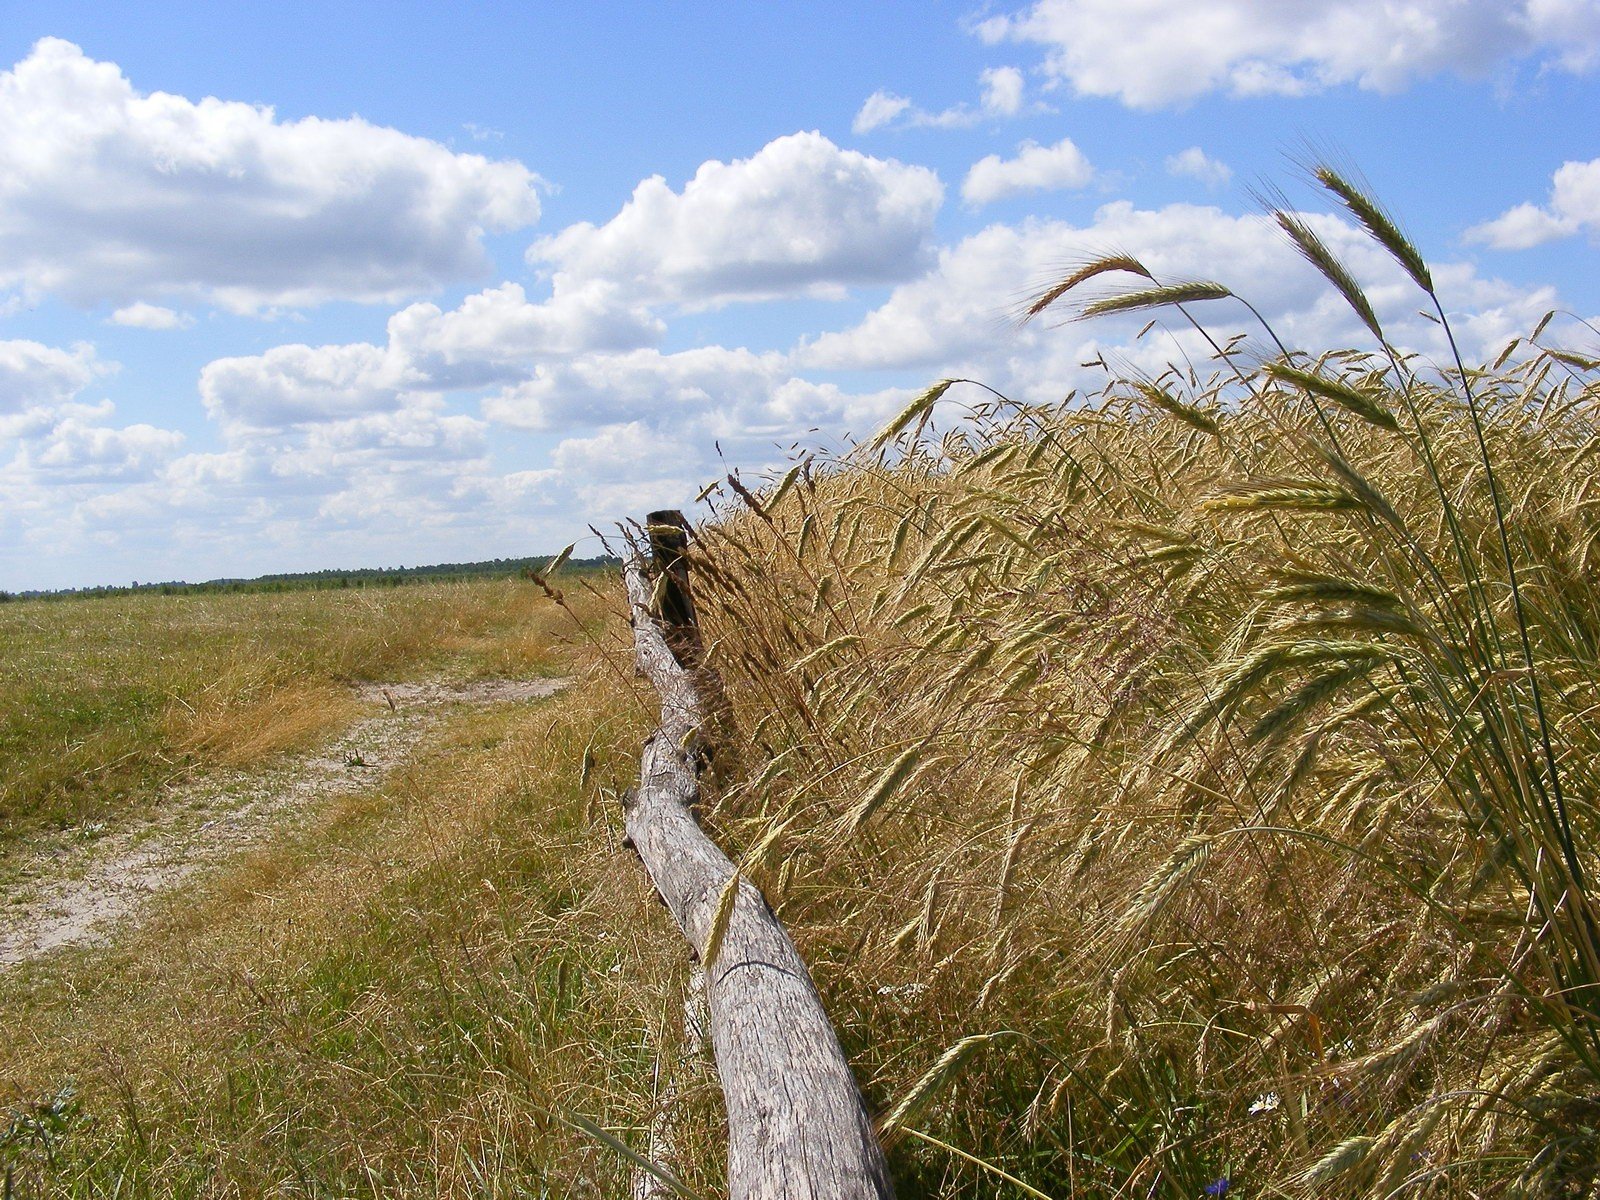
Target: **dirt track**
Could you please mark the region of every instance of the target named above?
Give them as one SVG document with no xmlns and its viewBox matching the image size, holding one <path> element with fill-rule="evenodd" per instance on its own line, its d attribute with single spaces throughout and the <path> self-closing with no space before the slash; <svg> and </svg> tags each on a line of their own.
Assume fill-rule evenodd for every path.
<svg viewBox="0 0 1600 1200">
<path fill-rule="evenodd" d="M 357 694 L 380 707 L 315 753 L 282 760 L 262 771 L 225 773 L 177 788 L 164 799 L 157 818 L 89 840 L 64 841 L 41 850 L 19 879 L 0 888 L 0 971 L 62 947 L 106 941 L 155 894 L 171 888 L 225 855 L 261 841 L 288 815 L 313 803 L 371 788 L 409 757 L 425 732 L 453 706 L 524 702 L 552 695 L 570 682 L 564 679 L 502 680 L 456 684 L 438 682 L 359 685 Z"/>
</svg>

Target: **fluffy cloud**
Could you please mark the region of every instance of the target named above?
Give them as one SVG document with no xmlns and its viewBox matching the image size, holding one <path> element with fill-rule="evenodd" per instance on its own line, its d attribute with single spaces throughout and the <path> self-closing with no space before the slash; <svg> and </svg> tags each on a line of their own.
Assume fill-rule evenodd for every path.
<svg viewBox="0 0 1600 1200">
<path fill-rule="evenodd" d="M 1554 173 L 1550 203 L 1544 207 L 1526 203 L 1518 205 L 1495 219 L 1469 230 L 1466 235 L 1468 240 L 1486 243 L 1497 249 L 1524 249 L 1586 230 L 1592 235 L 1600 234 L 1600 158 L 1586 162 L 1567 162 Z"/>
<path fill-rule="evenodd" d="M 191 315 L 141 301 L 115 310 L 109 318 L 110 323 L 120 326 L 153 330 L 172 330 L 193 327 L 194 319 Z"/>
<path fill-rule="evenodd" d="M 587 512 L 607 514 L 617 520 L 667 506 L 688 507 L 701 483 L 698 464 L 705 458 L 701 449 L 682 437 L 666 436 L 639 421 L 612 425 L 590 435 L 563 439 L 551 454 L 552 476 L 561 481 L 561 489 L 570 503 L 580 504 Z"/>
<path fill-rule="evenodd" d="M 1232 178 L 1232 170 L 1224 163 L 1210 157 L 1199 146 L 1194 146 L 1166 158 L 1164 165 L 1169 174 L 1196 179 L 1208 187 L 1216 188 L 1226 185 Z"/>
<path fill-rule="evenodd" d="M 92 345 L 80 344 L 66 350 L 29 341 L 0 341 L 0 445 L 10 443 L 10 459 L 0 462 L 0 507 L 22 518 L 26 528 L 35 514 L 48 513 L 64 489 L 70 498 L 80 498 L 95 485 L 126 484 L 150 479 L 178 452 L 184 440 L 183 434 L 141 423 L 118 428 L 107 423 L 115 412 L 110 400 L 84 404 L 78 397 L 94 380 L 116 369 L 98 358 Z"/>
<path fill-rule="evenodd" d="M 789 377 L 786 355 L 712 346 L 666 355 L 650 348 L 619 355 L 596 355 L 539 367 L 534 378 L 486 400 L 483 412 L 498 423 L 534 430 L 562 430 L 580 426 L 597 426 L 644 418 L 658 427 L 713 409 L 749 411 L 757 407 Z"/>
<path fill-rule="evenodd" d="M 779 137 L 747 160 L 705 162 L 679 193 L 658 176 L 641 182 L 619 214 L 603 226 L 580 223 L 533 244 L 529 261 L 552 265 L 557 296 L 579 283 L 607 282 L 641 303 L 707 307 L 734 301 L 802 295 L 838 295 L 847 285 L 895 282 L 919 268 L 944 189 L 932 171 L 841 149 L 817 132 Z"/>
<path fill-rule="evenodd" d="M 1026 295 L 1021 280 L 1043 288 L 1083 259 L 1113 248 L 1135 254 L 1160 280 L 1215 276 L 1256 305 L 1290 346 L 1368 345 L 1371 340 L 1348 309 L 1262 215 L 1233 216 L 1213 207 L 1179 204 L 1148 211 L 1125 201 L 1104 205 L 1086 227 L 1054 220 L 992 226 L 943 251 L 936 267 L 924 278 L 904 285 L 854 327 L 822 336 L 799 348 L 795 362 L 810 369 L 901 369 L 969 373 L 1022 398 L 1057 399 L 1069 388 L 1091 381 L 1077 364 L 1106 351 L 1158 371 L 1167 359 L 1187 353 L 1202 364 L 1210 349 L 1177 325 L 1173 337 L 1134 338 L 1144 315 L 1063 328 L 1049 318 L 1018 328 L 1017 312 Z M 1533 325 L 1555 299 L 1549 289 L 1524 289 L 1476 275 L 1467 263 L 1437 265 L 1434 276 L 1470 353 L 1487 354 Z M 1440 356 L 1447 350 L 1437 327 L 1416 317 L 1417 292 L 1392 260 L 1354 227 L 1332 217 L 1313 215 L 1308 219 L 1361 282 L 1395 340 Z M 1261 330 L 1237 302 L 1219 301 L 1195 308 L 1196 315 L 1225 336 L 1237 330 L 1261 340 Z"/>
<path fill-rule="evenodd" d="M 1528 58 L 1569 71 L 1587 71 L 1600 57 L 1600 9 L 1588 0 L 1382 0 L 1210 0 L 1204 4 L 1186 0 L 1037 0 L 1018 15 L 992 17 L 976 26 L 984 40 L 1027 42 L 1046 48 L 1045 70 L 1083 95 L 1114 97 L 1134 107 L 1153 108 L 1186 101 L 1215 90 L 1238 95 L 1297 95 L 1345 83 L 1390 93 L 1421 77 L 1446 71 L 1479 76 L 1502 62 Z"/>
<path fill-rule="evenodd" d="M 869 96 L 853 119 L 852 130 L 858 134 L 864 134 L 889 125 L 913 109 L 911 100 L 880 88 Z"/>
<path fill-rule="evenodd" d="M 1025 79 L 1020 69 L 1010 66 L 986 69 L 980 73 L 981 98 L 977 106 L 961 103 L 939 111 L 930 111 L 919 108 L 909 99 L 881 89 L 870 95 L 854 118 L 852 128 L 856 134 L 865 134 L 884 127 L 921 128 L 968 128 L 987 118 L 995 119 L 1014 117 L 1025 113 L 1047 111 L 1044 105 L 1027 102 Z"/>
<path fill-rule="evenodd" d="M 548 302 L 531 302 L 520 284 L 506 283 L 467 297 L 456 309 L 446 312 L 429 302 L 412 305 L 391 317 L 387 329 L 391 356 L 402 359 L 410 376 L 435 388 L 478 388 L 525 376 L 536 360 L 588 352 L 625 350 L 657 342 L 664 332 L 664 324 L 639 302 L 638 296 L 606 280 L 578 281 L 567 278 Z"/>
<path fill-rule="evenodd" d="M 95 378 L 115 368 L 99 360 L 92 346 L 82 342 L 68 351 L 28 340 L 0 341 L 0 418 L 17 416 L 30 410 L 54 408 L 70 401 Z"/>
<path fill-rule="evenodd" d="M 981 106 L 984 112 L 1000 116 L 1015 116 L 1023 111 L 1025 86 L 1023 74 L 1017 67 L 986 68 L 979 77 L 982 88 Z"/>
<path fill-rule="evenodd" d="M 712 346 L 670 354 L 645 349 L 624 354 L 586 356 L 540 372 L 536 379 L 485 402 L 485 415 L 501 425 L 566 434 L 550 453 L 550 470 L 536 473 L 536 487 L 582 512 L 614 519 L 669 504 L 687 504 L 703 484 L 736 466 L 752 474 L 780 465 L 798 438 L 815 444 L 820 427 L 830 442 L 852 431 L 860 436 L 873 430 L 909 399 L 909 389 L 892 387 L 863 395 L 800 377 L 788 355 Z"/>
<path fill-rule="evenodd" d="M 507 283 L 468 296 L 448 312 L 431 303 L 413 304 L 389 317 L 386 344 L 281 345 L 257 355 L 220 358 L 202 368 L 198 387 L 207 412 L 230 426 L 257 431 L 318 424 L 368 414 L 397 411 L 415 400 L 435 393 L 469 391 L 510 384 L 532 377 L 536 366 L 578 354 L 631 349 L 657 340 L 663 328 L 659 319 L 612 296 L 614 289 L 604 284 L 567 289 L 548 302 L 530 302 L 520 284 Z"/>
<path fill-rule="evenodd" d="M 49 582 L 51 569 L 105 579 L 108 562 L 136 563 L 140 578 L 250 573 L 351 562 L 442 560 L 455 557 L 462 536 L 490 536 L 508 545 L 527 535 L 544 504 L 529 487 L 501 487 L 488 458 L 487 424 L 476 418 L 444 412 L 436 402 L 416 399 L 400 409 L 272 430 L 224 426 L 222 450 L 182 454 L 179 434 L 140 425 L 108 430 L 71 416 L 24 446 L 9 465 L 0 467 L 0 502 L 24 506 L 28 515 L 17 540 L 0 543 L 0 576 L 10 585 Z"/>
<path fill-rule="evenodd" d="M 577 225 L 541 242 L 533 253 L 554 265 L 549 300 L 532 301 L 521 285 L 509 282 L 468 296 L 452 311 L 427 302 L 410 305 L 389 318 L 385 344 L 282 345 L 257 355 L 217 359 L 203 368 L 198 386 L 207 411 L 232 429 L 266 431 L 400 411 L 433 394 L 527 384 L 496 402 L 498 411 L 552 412 L 545 400 L 552 379 L 575 380 L 579 369 L 559 365 L 578 356 L 618 356 L 653 345 L 665 331 L 656 306 L 697 307 L 740 299 L 834 291 L 851 282 L 891 282 L 915 274 L 943 191 L 932 172 L 843 150 L 813 132 L 777 139 L 748 161 L 706 163 L 680 194 L 658 178 L 645 181 L 612 222 Z"/>
<path fill-rule="evenodd" d="M 397 408 L 405 381 L 403 369 L 381 348 L 364 343 L 315 347 L 299 344 L 281 345 L 256 356 L 221 358 L 203 367 L 199 383 L 202 401 L 210 415 L 241 427 L 267 429 L 324 421 Z"/>
<path fill-rule="evenodd" d="M 277 444 L 274 460 L 277 470 L 355 480 L 365 475 L 406 473 L 419 464 L 476 464 L 487 452 L 486 424 L 479 419 L 459 414 L 448 414 L 431 405 L 416 404 L 392 413 L 379 413 L 306 427 L 302 435 Z"/>
<path fill-rule="evenodd" d="M 508 282 L 468 296 L 453 311 L 422 301 L 391 316 L 385 345 L 281 346 L 260 355 L 216 360 L 201 371 L 201 396 L 212 415 L 249 427 L 273 428 L 401 408 L 410 394 L 502 387 L 531 379 L 532 396 L 561 361 L 581 355 L 618 354 L 655 345 L 665 332 L 658 307 L 692 308 L 789 295 L 837 294 L 849 284 L 894 282 L 913 276 L 921 265 L 943 189 L 933 172 L 840 149 L 816 133 L 779 138 L 745 161 L 705 163 L 679 194 L 658 177 L 646 180 L 610 223 L 576 225 L 536 244 L 529 256 L 552 267 L 548 300 L 531 301 L 521 284 Z"/>
<path fill-rule="evenodd" d="M 175 457 L 144 483 L 82 499 L 59 536 L 82 543 L 92 531 L 160 522 L 194 528 L 183 536 L 236 559 L 240 551 L 221 532 L 248 543 L 252 557 L 276 551 L 275 568 L 304 555 L 312 529 L 319 556 L 340 553 L 370 561 L 387 544 L 405 561 L 458 557 L 448 547 L 467 536 L 524 544 L 580 514 L 600 524 L 664 504 L 688 504 L 702 483 L 728 469 L 721 456 L 749 471 L 782 462 L 787 446 L 816 424 L 867 432 L 907 400 L 906 389 L 889 388 L 864 396 L 798 377 L 787 354 L 712 346 L 667 355 L 649 347 L 618 353 L 589 353 L 539 364 L 533 378 L 502 389 L 483 403 L 485 420 L 449 412 L 440 396 L 424 391 L 391 389 L 393 364 L 384 350 L 359 344 L 319 364 L 315 348 L 293 347 L 218 367 L 209 386 L 237 385 L 239 371 L 255 372 L 255 407 L 219 406 L 225 450 Z M 492 447 L 509 439 L 533 438 L 545 454 L 538 468 L 501 473 Z"/>
<path fill-rule="evenodd" d="M 114 64 L 90 60 L 76 45 L 47 37 L 11 70 L 0 74 L 0 286 L 55 293 L 83 306 L 169 295 L 205 300 L 246 311 L 269 305 L 306 305 L 334 299 L 389 301 L 486 272 L 482 235 L 527 226 L 539 216 L 538 179 L 521 164 L 488 160 L 357 119 L 280 121 L 268 106 L 137 91 Z"/>
<path fill-rule="evenodd" d="M 500 424 L 540 431 L 609 428 L 633 423 L 655 431 L 664 442 L 690 441 L 698 450 L 680 459 L 698 470 L 713 470 L 713 442 L 729 452 L 746 451 L 758 458 L 771 457 L 778 442 L 786 442 L 812 426 L 851 427 L 858 433 L 885 415 L 904 395 L 902 388 L 861 395 L 800 377 L 789 354 L 712 346 L 666 355 L 650 348 L 619 355 L 595 355 L 540 369 L 535 379 L 485 400 L 484 415 Z"/>
<path fill-rule="evenodd" d="M 564 439 L 552 453 L 551 459 L 558 474 L 599 480 L 608 478 L 641 479 L 653 482 L 682 472 L 684 466 L 698 458 L 695 447 L 679 438 L 665 437 L 641 420 L 611 425 L 590 436 Z"/>
<path fill-rule="evenodd" d="M 1093 167 L 1069 137 L 1051 146 L 1041 146 L 1031 140 L 1022 142 L 1014 159 L 1002 159 L 997 155 L 986 156 L 969 169 L 962 186 L 962 197 L 971 205 L 980 206 L 1020 192 L 1039 190 L 1074 189 L 1086 186 L 1094 176 Z"/>
<path fill-rule="evenodd" d="M 931 171 L 840 149 L 818 134 L 780 138 L 746 161 L 706 163 L 680 192 L 647 180 L 610 223 L 574 227 L 539 244 L 531 257 L 547 269 L 548 296 L 539 300 L 514 281 L 473 293 L 451 308 L 415 302 L 392 313 L 382 340 L 328 345 L 290 344 L 210 362 L 199 372 L 199 392 L 220 444 L 187 454 L 177 433 L 148 426 L 111 427 L 109 401 L 94 409 L 77 401 L 104 365 L 87 345 L 67 351 L 25 342 L 0 343 L 0 434 L 27 435 L 8 464 L 0 464 L 0 505 L 24 517 L 20 538 L 0 548 L 0 574 L 48 581 L 51 561 L 68 580 L 103 574 L 110 545 L 144 575 L 247 572 L 348 561 L 448 559 L 465 543 L 524 545 L 569 534 L 573 513 L 625 515 L 643 503 L 688 503 L 696 483 L 718 470 L 717 444 L 748 465 L 782 458 L 779 448 L 815 422 L 849 418 L 865 429 L 905 399 L 901 390 L 864 397 L 795 377 L 786 355 L 716 347 L 667 355 L 653 349 L 664 335 L 663 313 L 773 297 L 835 295 L 856 284 L 904 281 L 925 268 L 943 186 Z M 184 324 L 178 311 L 150 301 L 163 292 L 140 281 L 141 297 L 118 307 L 113 322 L 147 328 Z M 534 469 L 504 471 L 507 441 L 535 454 Z M 487 391 L 483 418 L 451 410 Z M 1010 84 L 999 77 L 992 88 L 1003 104 Z"/>
<path fill-rule="evenodd" d="M 63 420 L 38 441 L 24 445 L 11 469 L 16 472 L 41 476 L 44 483 L 124 482 L 152 478 L 158 468 L 171 459 L 184 442 L 183 434 L 140 423 L 115 429 L 74 416 Z"/>
</svg>

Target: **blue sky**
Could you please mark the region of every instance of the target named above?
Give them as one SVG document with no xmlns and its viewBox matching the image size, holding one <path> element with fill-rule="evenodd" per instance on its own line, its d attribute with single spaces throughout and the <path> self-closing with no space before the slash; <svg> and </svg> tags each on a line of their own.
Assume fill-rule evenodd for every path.
<svg viewBox="0 0 1600 1200">
<path fill-rule="evenodd" d="M 1600 313 L 1600 4 L 1593 0 L 1059 0 L 988 4 L 535 5 L 153 6 L 10 1 L 0 26 L 0 589 L 514 556 L 547 551 L 643 509 L 685 502 L 722 469 L 760 474 L 796 440 L 828 446 L 867 432 L 929 381 L 951 373 L 981 378 L 1017 397 L 1050 402 L 1094 383 L 1080 363 L 1098 353 L 1148 372 L 1196 348 L 1181 332 L 1134 341 L 1138 322 L 1017 328 L 1016 302 L 1076 260 L 1113 248 L 1134 252 L 1164 277 L 1214 276 L 1255 302 L 1297 347 L 1361 344 L 1361 331 L 1272 233 L 1249 193 L 1263 182 L 1283 185 L 1368 285 L 1395 339 L 1428 355 L 1441 347 L 1400 276 L 1298 182 L 1288 157 L 1312 144 L 1359 167 L 1427 254 L 1471 353 L 1487 358 L 1552 307 Z M 1593 353 L 1593 334 L 1563 319 L 1551 336 Z M 1238 312 L 1216 306 L 1219 329 L 1243 328 Z"/>
</svg>

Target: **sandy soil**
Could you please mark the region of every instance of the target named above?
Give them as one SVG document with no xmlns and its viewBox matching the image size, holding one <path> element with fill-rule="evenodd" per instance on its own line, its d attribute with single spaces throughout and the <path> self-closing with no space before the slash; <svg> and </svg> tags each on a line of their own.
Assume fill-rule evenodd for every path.
<svg viewBox="0 0 1600 1200">
<path fill-rule="evenodd" d="M 260 841 L 294 812 L 321 801 L 373 787 L 413 752 L 424 733 L 454 706 L 525 702 L 549 696 L 570 682 L 564 679 L 500 680 L 460 684 L 443 682 L 362 684 L 355 691 L 379 709 L 313 754 L 288 758 L 263 771 L 226 773 L 172 790 L 156 818 L 104 834 L 92 829 L 40 849 L 16 879 L 0 887 L 0 971 L 61 947 L 107 941 L 154 894 L 173 887 L 221 857 Z"/>
</svg>

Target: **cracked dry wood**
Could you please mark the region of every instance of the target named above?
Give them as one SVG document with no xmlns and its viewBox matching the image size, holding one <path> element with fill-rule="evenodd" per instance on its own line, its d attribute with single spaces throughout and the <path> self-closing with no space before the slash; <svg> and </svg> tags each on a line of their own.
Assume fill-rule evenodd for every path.
<svg viewBox="0 0 1600 1200">
<path fill-rule="evenodd" d="M 711 1040 L 729 1119 L 729 1200 L 886 1200 L 894 1195 L 881 1148 L 837 1038 L 802 959 L 756 887 L 742 883 L 706 985 Z M 719 899 L 735 868 L 701 829 L 691 809 L 698 797 L 695 762 L 703 713 L 693 674 L 679 663 L 651 612 L 651 586 L 636 555 L 624 567 L 639 666 L 661 696 L 661 725 L 643 747 L 639 786 L 626 804 L 626 832 L 657 889 L 698 957 L 702 959 Z"/>
</svg>

